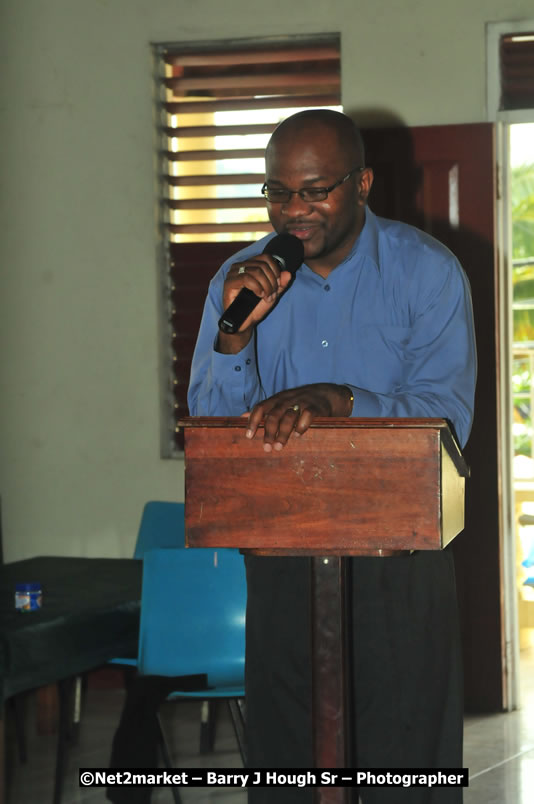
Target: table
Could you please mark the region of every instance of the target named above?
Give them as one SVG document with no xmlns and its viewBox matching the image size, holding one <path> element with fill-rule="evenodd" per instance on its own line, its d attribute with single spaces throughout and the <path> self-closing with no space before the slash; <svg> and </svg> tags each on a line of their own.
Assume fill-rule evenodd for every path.
<svg viewBox="0 0 534 804">
<path fill-rule="evenodd" d="M 3 770 L 3 704 L 8 698 L 21 692 L 63 680 L 97 668 L 113 658 L 137 656 L 142 573 L 142 561 L 134 559 L 89 558 L 44 556 L 0 565 L 0 739 L 0 778 Z M 41 582 L 43 593 L 42 610 L 30 612 L 15 611 L 14 599 L 16 582 Z M 0 803 L 3 796 L 3 784 L 0 784 Z"/>
<path fill-rule="evenodd" d="M 141 592 L 142 561 L 133 559 L 53 557 L 36 557 L 0 566 L 0 693 L 4 700 L 12 695 L 93 669 L 118 656 L 136 656 Z M 14 606 L 15 583 L 40 581 L 43 591 L 43 604 L 41 611 L 17 612 Z"/>
</svg>

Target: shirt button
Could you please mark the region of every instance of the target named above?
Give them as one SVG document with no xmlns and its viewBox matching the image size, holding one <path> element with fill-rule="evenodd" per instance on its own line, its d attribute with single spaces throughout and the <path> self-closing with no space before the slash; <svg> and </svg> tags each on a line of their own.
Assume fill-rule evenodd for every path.
<svg viewBox="0 0 534 804">
<path fill-rule="evenodd" d="M 326 340 L 322 340 L 322 344 L 323 348 L 329 347 L 328 346 L 328 341 Z"/>
<path fill-rule="evenodd" d="M 330 286 L 331 285 L 327 284 L 324 286 L 324 290 L 328 292 L 329 290 L 330 292 Z"/>
<path fill-rule="evenodd" d="M 249 357 L 246 361 L 246 365 L 249 365 L 251 363 L 251 359 Z"/>
<path fill-rule="evenodd" d="M 238 365 L 234 367 L 234 370 L 238 372 L 241 371 L 241 366 Z"/>
</svg>

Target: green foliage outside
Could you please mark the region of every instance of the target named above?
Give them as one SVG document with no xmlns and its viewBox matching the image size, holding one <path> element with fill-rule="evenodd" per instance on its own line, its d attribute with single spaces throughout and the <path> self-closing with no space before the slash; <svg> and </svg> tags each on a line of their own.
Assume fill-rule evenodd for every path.
<svg viewBox="0 0 534 804">
<path fill-rule="evenodd" d="M 511 195 L 513 230 L 513 255 L 514 259 L 534 258 L 534 163 L 512 168 Z"/>
<path fill-rule="evenodd" d="M 518 166 L 512 170 L 511 191 L 512 213 L 512 235 L 513 261 L 522 261 L 531 260 L 527 264 L 515 265 L 513 269 L 513 285 L 514 305 L 532 305 L 532 309 L 514 309 L 514 342 L 534 341 L 534 164 Z"/>
<path fill-rule="evenodd" d="M 534 430 L 532 420 L 531 399 L 533 376 L 533 352 L 520 354 L 521 345 L 531 350 L 534 345 L 534 163 L 513 168 L 511 184 L 513 261 L 521 261 L 513 267 L 513 298 L 514 302 L 513 323 L 514 354 L 513 373 L 514 420 L 513 424 L 514 450 L 515 454 L 533 458 L 533 442 Z"/>
</svg>

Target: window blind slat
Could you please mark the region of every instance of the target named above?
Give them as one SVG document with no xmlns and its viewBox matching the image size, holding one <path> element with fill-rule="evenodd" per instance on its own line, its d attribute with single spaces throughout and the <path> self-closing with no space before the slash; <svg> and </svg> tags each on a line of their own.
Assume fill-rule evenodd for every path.
<svg viewBox="0 0 534 804">
<path fill-rule="evenodd" d="M 164 156 L 170 161 L 176 162 L 199 161 L 215 161 L 231 159 L 249 159 L 258 158 L 262 159 L 264 155 L 264 149 L 259 149 L 241 149 L 219 150 L 198 150 L 168 151 L 164 152 Z"/>
<path fill-rule="evenodd" d="M 334 87 L 338 85 L 340 77 L 336 74 L 310 70 L 302 73 L 283 73 L 218 76 L 183 78 L 166 78 L 164 84 L 175 93 L 193 93 L 192 90 L 208 91 L 212 94 L 217 94 L 217 90 L 231 90 L 235 92 L 246 90 L 255 90 L 255 94 L 271 94 L 283 87 L 299 88 L 308 86 L 317 87 L 327 86 Z"/>
<path fill-rule="evenodd" d="M 179 200 L 171 199 L 167 200 L 167 206 L 172 209 L 179 210 L 222 209 L 237 209 L 254 208 L 265 209 L 265 202 L 262 196 L 258 194 L 258 197 L 244 197 L 223 199 L 221 198 L 189 199 Z"/>
<path fill-rule="evenodd" d="M 216 100 L 208 100 L 200 99 L 196 101 L 187 100 L 181 101 L 171 101 L 164 103 L 165 110 L 171 114 L 192 114 L 213 113 L 225 111 L 251 111 L 259 108 L 259 100 L 254 97 L 249 99 L 235 99 L 223 98 Z M 339 105 L 339 92 L 333 92 L 328 94 L 312 94 L 308 95 L 292 94 L 287 96 L 275 95 L 261 98 L 261 108 L 265 110 L 271 110 L 287 108 L 299 108 L 303 107 L 314 108 Z"/>
<path fill-rule="evenodd" d="M 197 52 L 193 53 L 169 54 L 164 57 L 165 64 L 187 67 L 246 64 L 264 64 L 273 63 L 330 60 L 339 60 L 339 49 L 335 47 L 292 47 L 285 48 L 233 50 Z"/>
<path fill-rule="evenodd" d="M 208 233 L 213 234 L 247 232 L 245 233 L 256 232 L 268 233 L 273 231 L 270 223 L 263 221 L 251 221 L 244 223 L 226 223 L 216 224 L 218 223 L 194 224 L 166 224 L 167 230 L 175 234 L 204 234 Z"/>
<path fill-rule="evenodd" d="M 179 124 L 175 126 L 165 127 L 161 129 L 162 133 L 170 137 L 190 137 L 241 136 L 272 133 L 276 127 L 276 124 L 266 124 L 262 125 L 258 124 L 247 125 L 195 126 L 187 126 Z"/>
<path fill-rule="evenodd" d="M 257 184 L 262 185 L 264 181 L 264 173 L 259 174 L 214 174 L 181 176 L 165 176 L 164 179 L 170 186 L 188 186 L 192 187 L 201 186 L 226 185 L 236 185 Z"/>
</svg>

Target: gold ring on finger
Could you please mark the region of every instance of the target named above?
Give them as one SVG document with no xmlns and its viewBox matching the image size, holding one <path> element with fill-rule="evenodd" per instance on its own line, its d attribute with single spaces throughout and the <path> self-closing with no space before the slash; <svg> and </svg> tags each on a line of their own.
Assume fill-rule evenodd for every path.
<svg viewBox="0 0 534 804">
<path fill-rule="evenodd" d="M 300 411 L 300 407 L 297 403 L 290 408 L 290 409 L 295 412 L 297 413 Z"/>
</svg>

